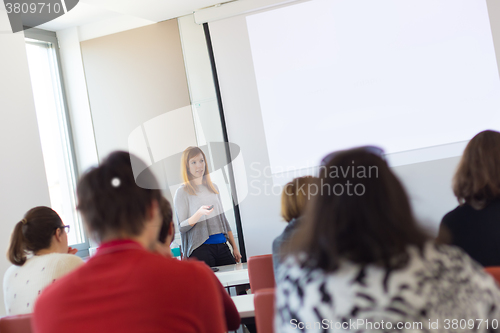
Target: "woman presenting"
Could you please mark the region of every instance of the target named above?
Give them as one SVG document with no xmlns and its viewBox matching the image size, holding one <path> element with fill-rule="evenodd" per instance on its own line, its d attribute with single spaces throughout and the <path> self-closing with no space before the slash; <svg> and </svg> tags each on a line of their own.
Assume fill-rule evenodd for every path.
<svg viewBox="0 0 500 333">
<path fill-rule="evenodd" d="M 199 147 L 189 147 L 183 152 L 181 164 L 182 175 L 184 183 L 175 191 L 174 206 L 181 234 L 182 250 L 185 257 L 194 257 L 206 263 L 211 267 L 233 264 L 240 261 L 241 257 L 228 222 L 226 218 L 217 186 L 211 182 L 206 162 L 205 154 Z M 225 240 L 229 240 L 234 252 L 234 258 L 227 244 Z"/>
</svg>

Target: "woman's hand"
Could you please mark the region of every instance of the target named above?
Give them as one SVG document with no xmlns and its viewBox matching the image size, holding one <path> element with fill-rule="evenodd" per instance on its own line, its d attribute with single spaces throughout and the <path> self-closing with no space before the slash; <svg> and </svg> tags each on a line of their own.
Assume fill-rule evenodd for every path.
<svg viewBox="0 0 500 333">
<path fill-rule="evenodd" d="M 214 209 L 212 206 L 208 206 L 204 205 L 206 206 L 201 206 L 193 216 L 188 219 L 188 222 L 190 226 L 193 226 L 200 221 L 198 220 L 203 216 L 209 215 L 213 210 Z M 212 207 L 212 209 L 208 209 L 211 207 Z"/>
<path fill-rule="evenodd" d="M 76 254 L 78 251 L 79 250 L 71 247 L 68 247 L 68 254 Z"/>
<path fill-rule="evenodd" d="M 236 248 L 233 249 L 233 254 L 235 258 L 236 263 L 239 263 L 242 257 L 238 249 Z"/>
<path fill-rule="evenodd" d="M 212 209 L 208 209 L 212 206 L 201 206 L 198 210 L 197 213 L 198 213 L 202 216 L 204 215 L 208 215 L 212 212 L 214 208 L 212 207 Z"/>
<path fill-rule="evenodd" d="M 206 206 L 206 205 L 200 207 L 193 216 L 190 217 L 187 221 L 190 226 L 194 226 L 195 224 L 199 222 L 200 218 L 203 216 L 208 215 L 212 212 L 214 208 L 211 206 Z M 208 208 L 212 207 L 212 209 L 210 209 Z"/>
</svg>

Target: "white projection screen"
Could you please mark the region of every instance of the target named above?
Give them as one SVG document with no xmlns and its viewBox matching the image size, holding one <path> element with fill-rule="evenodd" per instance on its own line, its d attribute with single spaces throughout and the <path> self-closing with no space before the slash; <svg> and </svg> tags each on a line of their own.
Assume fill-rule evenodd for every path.
<svg viewBox="0 0 500 333">
<path fill-rule="evenodd" d="M 246 239 L 248 256 L 269 253 L 272 239 L 285 227 L 280 222 L 280 185 L 294 177 L 310 171 L 327 152 L 363 145 L 377 145 L 384 149 L 392 166 L 414 165 L 459 156 L 468 140 L 480 131 L 487 129 L 500 130 L 500 82 L 494 38 L 500 34 L 490 23 L 493 16 L 500 20 L 500 14 L 488 9 L 489 2 L 482 0 L 340 0 L 311 0 L 209 22 L 210 33 L 217 70 L 229 140 L 240 146 L 245 162 L 249 194 L 240 207 L 245 238 L 256 236 L 250 241 Z M 445 198 L 442 207 L 429 216 L 430 222 L 436 228 L 443 213 L 453 207 L 453 199 Z M 269 236 L 262 236 L 262 227 L 269 229 Z M 445 173 L 451 179 L 453 168 Z M 450 186 L 447 178 L 443 186 Z M 420 209 L 427 209 L 424 201 Z"/>
</svg>

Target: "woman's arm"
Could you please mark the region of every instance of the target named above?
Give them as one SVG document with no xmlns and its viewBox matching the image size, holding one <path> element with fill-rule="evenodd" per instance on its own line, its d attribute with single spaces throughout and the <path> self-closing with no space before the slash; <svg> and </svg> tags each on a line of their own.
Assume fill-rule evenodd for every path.
<svg viewBox="0 0 500 333">
<path fill-rule="evenodd" d="M 174 208 L 178 223 L 180 232 L 185 233 L 189 231 L 200 219 L 204 215 L 210 214 L 213 210 L 207 210 L 208 206 L 203 206 L 198 209 L 195 214 L 189 217 L 189 201 L 188 194 L 181 188 L 179 188 L 176 193 L 174 199 Z"/>
<path fill-rule="evenodd" d="M 189 218 L 189 204 L 188 200 L 187 195 L 182 188 L 178 188 L 175 194 L 174 199 L 174 209 L 177 219 L 179 227 L 179 231 L 182 233 L 189 231 L 192 227 L 187 221 Z"/>
<path fill-rule="evenodd" d="M 240 262 L 240 261 L 242 257 L 239 251 L 234 238 L 232 231 L 229 231 L 228 234 L 228 238 L 231 245 L 233 249 L 233 254 L 237 263 Z"/>
<path fill-rule="evenodd" d="M 187 219 L 180 223 L 180 230 L 181 232 L 185 232 L 189 230 L 199 221 L 201 217 L 205 215 L 209 215 L 213 210 L 213 208 L 209 210 L 209 206 L 201 206 L 198 210 L 197 212 Z"/>
</svg>

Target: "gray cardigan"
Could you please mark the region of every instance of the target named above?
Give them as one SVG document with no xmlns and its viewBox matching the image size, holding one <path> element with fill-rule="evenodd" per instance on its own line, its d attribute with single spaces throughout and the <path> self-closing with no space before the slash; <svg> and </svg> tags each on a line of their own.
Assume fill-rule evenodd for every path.
<svg viewBox="0 0 500 333">
<path fill-rule="evenodd" d="M 184 183 L 177 190 L 174 197 L 174 208 L 177 221 L 181 235 L 182 249 L 184 257 L 189 257 L 195 249 L 202 245 L 211 235 L 222 233 L 226 235 L 231 230 L 223 209 L 220 195 L 212 192 L 204 185 L 200 185 L 197 190 L 196 195 L 190 195 L 185 189 Z M 205 205 L 214 205 L 214 209 L 212 213 L 207 216 L 202 216 L 196 225 L 190 226 L 189 224 L 182 226 L 183 222 L 187 220 L 196 213 L 199 208 Z M 217 186 L 214 183 L 214 187 L 219 191 Z"/>
</svg>

